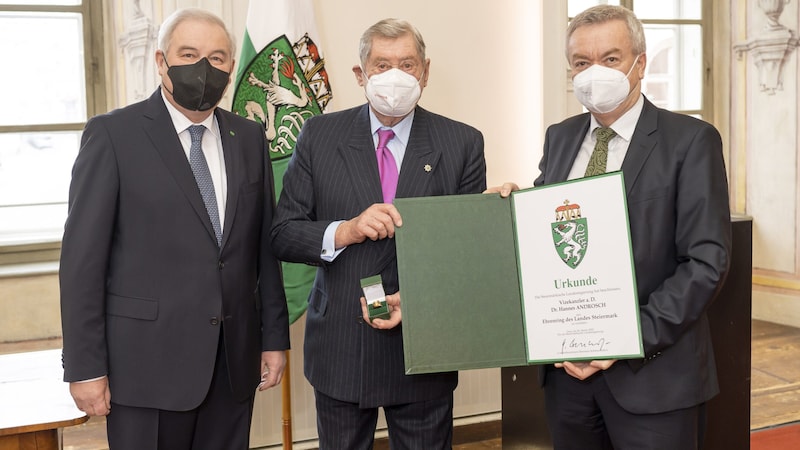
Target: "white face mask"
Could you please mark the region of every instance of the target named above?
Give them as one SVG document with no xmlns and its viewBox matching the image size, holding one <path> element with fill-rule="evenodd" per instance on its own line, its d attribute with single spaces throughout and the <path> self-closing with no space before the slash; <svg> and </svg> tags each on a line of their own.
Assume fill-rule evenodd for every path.
<svg viewBox="0 0 800 450">
<path fill-rule="evenodd" d="M 573 79 L 574 94 L 580 103 L 593 113 L 601 114 L 613 111 L 626 99 L 631 90 L 628 77 L 637 63 L 639 57 L 638 54 L 627 75 L 618 70 L 595 64 L 576 75 Z"/>
<path fill-rule="evenodd" d="M 365 89 L 366 97 L 373 109 L 384 116 L 395 117 L 403 117 L 412 111 L 421 97 L 421 90 L 418 80 L 413 76 L 399 69 L 394 68 L 385 72 L 373 75 L 368 78 Z"/>
</svg>

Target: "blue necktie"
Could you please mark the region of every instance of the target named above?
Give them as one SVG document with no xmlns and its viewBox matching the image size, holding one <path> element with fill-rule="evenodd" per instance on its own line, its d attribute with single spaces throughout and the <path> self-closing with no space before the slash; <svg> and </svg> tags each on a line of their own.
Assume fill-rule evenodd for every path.
<svg viewBox="0 0 800 450">
<path fill-rule="evenodd" d="M 207 162 L 202 150 L 202 139 L 205 128 L 203 125 L 193 125 L 188 128 L 191 137 L 190 158 L 190 164 L 207 211 L 212 224 L 218 245 L 221 245 L 222 235 L 217 202 L 213 183 Z"/>
</svg>

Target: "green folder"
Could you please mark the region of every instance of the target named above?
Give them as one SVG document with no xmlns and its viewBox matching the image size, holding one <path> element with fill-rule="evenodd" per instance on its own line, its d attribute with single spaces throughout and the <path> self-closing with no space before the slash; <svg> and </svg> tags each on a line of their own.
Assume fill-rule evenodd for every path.
<svg viewBox="0 0 800 450">
<path fill-rule="evenodd" d="M 395 199 L 395 204 L 404 221 L 395 234 L 403 319 L 403 340 L 406 374 L 514 366 L 574 360 L 639 358 L 643 353 L 634 269 L 622 172 L 617 172 L 516 192 L 509 198 L 485 194 Z"/>
<path fill-rule="evenodd" d="M 527 364 L 515 241 L 512 233 L 495 231 L 512 229 L 512 213 L 509 199 L 493 195 L 473 195 L 395 199 L 395 204 L 403 218 L 403 225 L 396 232 L 399 279 L 403 301 L 403 340 L 407 374 L 522 365 Z"/>
</svg>

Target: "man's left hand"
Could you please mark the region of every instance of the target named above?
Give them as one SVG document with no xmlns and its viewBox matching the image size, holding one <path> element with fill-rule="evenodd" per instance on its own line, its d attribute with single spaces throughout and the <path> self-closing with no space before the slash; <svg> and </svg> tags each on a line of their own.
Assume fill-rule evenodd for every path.
<svg viewBox="0 0 800 450">
<path fill-rule="evenodd" d="M 360 298 L 362 309 L 363 318 L 364 322 L 377 329 L 390 329 L 395 327 L 401 323 L 402 317 L 400 302 L 400 294 L 399 291 L 397 293 L 388 295 L 385 297 L 390 314 L 390 319 L 374 319 L 370 321 L 365 297 Z"/>
<path fill-rule="evenodd" d="M 281 382 L 286 362 L 286 358 L 285 351 L 263 351 L 261 358 L 261 380 L 257 390 L 262 391 L 278 385 Z"/>
<path fill-rule="evenodd" d="M 483 191 L 484 194 L 490 194 L 499 193 L 501 197 L 505 198 L 509 196 L 512 192 L 520 190 L 520 187 L 516 183 L 510 182 L 506 182 L 501 186 L 497 186 L 491 187 Z"/>
</svg>

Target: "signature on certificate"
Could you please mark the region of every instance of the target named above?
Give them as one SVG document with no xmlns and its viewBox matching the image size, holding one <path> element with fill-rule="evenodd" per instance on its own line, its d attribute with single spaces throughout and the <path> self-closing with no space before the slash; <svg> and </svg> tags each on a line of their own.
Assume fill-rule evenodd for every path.
<svg viewBox="0 0 800 450">
<path fill-rule="evenodd" d="M 610 342 L 603 338 L 596 339 L 588 338 L 567 338 L 562 341 L 561 354 L 572 353 L 599 352 L 606 350 Z"/>
</svg>

